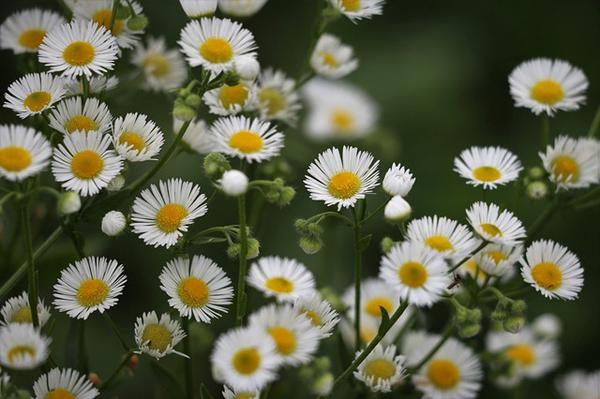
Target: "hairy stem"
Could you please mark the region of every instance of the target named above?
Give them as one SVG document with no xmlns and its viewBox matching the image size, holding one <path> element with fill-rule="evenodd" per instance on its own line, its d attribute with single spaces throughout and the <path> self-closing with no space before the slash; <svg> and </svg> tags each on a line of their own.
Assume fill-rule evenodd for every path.
<svg viewBox="0 0 600 399">
<path fill-rule="evenodd" d="M 354 238 L 355 260 L 355 274 L 354 278 L 355 288 L 355 323 L 354 327 L 355 331 L 355 349 L 359 350 L 361 346 L 360 332 L 361 320 L 361 288 L 362 266 L 361 230 L 361 225 L 356 210 L 352 207 L 352 212 L 354 220 Z"/>
<path fill-rule="evenodd" d="M 600 125 L 600 107 L 598 107 L 598 108 L 588 132 L 588 137 L 595 137 L 598 132 Z"/>
<path fill-rule="evenodd" d="M 451 336 L 453 332 L 454 328 L 454 323 L 451 321 L 449 321 L 444 331 L 439 340 L 436 344 L 423 358 L 419 363 L 410 369 L 414 372 L 418 371 L 424 365 L 432 358 L 443 345 Z"/>
<path fill-rule="evenodd" d="M 241 326 L 243 322 L 245 314 L 246 303 L 245 282 L 246 278 L 247 260 L 248 247 L 247 240 L 246 206 L 246 194 L 242 194 L 238 198 L 239 237 L 240 241 L 239 266 L 236 299 L 236 325 Z"/>
<path fill-rule="evenodd" d="M 187 399 L 194 399 L 195 385 L 194 379 L 193 362 L 192 349 L 191 345 L 190 330 L 190 326 L 191 322 L 190 319 L 184 317 L 182 320 L 183 327 L 185 331 L 186 335 L 183 342 L 184 346 L 184 351 L 189 357 L 189 359 L 185 359 L 185 369 L 186 391 L 186 395 Z"/>
<path fill-rule="evenodd" d="M 23 204 L 21 212 L 24 236 L 27 258 L 26 263 L 27 267 L 28 285 L 28 295 L 33 327 L 39 327 L 39 321 L 37 309 L 38 293 L 39 289 L 38 285 L 37 272 L 35 265 L 32 244 L 29 205 L 27 201 Z"/>
</svg>

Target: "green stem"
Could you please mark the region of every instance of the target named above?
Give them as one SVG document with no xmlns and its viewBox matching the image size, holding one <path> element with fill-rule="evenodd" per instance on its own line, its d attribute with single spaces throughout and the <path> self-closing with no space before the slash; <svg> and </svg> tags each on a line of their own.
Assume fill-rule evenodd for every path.
<svg viewBox="0 0 600 399">
<path fill-rule="evenodd" d="M 117 367 L 105 382 L 102 383 L 99 388 L 102 391 L 109 387 L 110 385 L 115 379 L 123 368 L 128 362 L 130 358 L 134 355 L 134 351 L 128 351 L 127 353 Z"/>
<path fill-rule="evenodd" d="M 598 108 L 588 132 L 588 137 L 595 137 L 598 132 L 600 125 L 600 107 L 598 107 Z"/>
<path fill-rule="evenodd" d="M 189 357 L 189 359 L 185 359 L 185 367 L 186 391 L 187 399 L 193 399 L 195 390 L 194 383 L 193 360 L 193 356 L 191 344 L 190 331 L 190 327 L 191 321 L 187 318 L 184 317 L 182 320 L 182 324 L 186 335 L 183 342 L 184 346 L 184 351 Z"/>
<path fill-rule="evenodd" d="M 443 345 L 451 336 L 454 329 L 454 324 L 451 320 L 447 325 L 442 335 L 437 343 L 423 358 L 417 365 L 411 368 L 412 372 L 416 372 L 432 358 Z"/>
<path fill-rule="evenodd" d="M 474 256 L 488 244 L 487 241 L 484 240 L 475 250 L 472 254 L 465 257 L 455 265 L 448 270 L 448 274 L 453 272 Z"/>
<path fill-rule="evenodd" d="M 90 85 L 86 75 L 84 74 L 81 75 L 81 80 L 83 95 L 83 96 L 86 101 L 90 94 Z"/>
<path fill-rule="evenodd" d="M 112 34 L 114 26 L 116 19 L 116 15 L 118 7 L 120 3 L 120 0 L 113 0 L 112 10 L 111 13 L 111 17 L 110 21 L 109 30 L 111 33 Z"/>
<path fill-rule="evenodd" d="M 558 207 L 558 201 L 556 197 L 551 203 L 547 205 L 545 209 L 541 212 L 535 220 L 530 226 L 527 230 L 528 237 L 527 241 L 531 241 L 541 230 L 546 223 L 551 219 L 551 217 Z"/>
<path fill-rule="evenodd" d="M 78 320 L 78 333 L 79 331 L 78 338 L 78 368 L 84 372 L 84 374 L 87 374 L 89 370 L 88 365 L 88 361 L 85 346 L 85 320 Z"/>
<path fill-rule="evenodd" d="M 319 223 L 324 219 L 328 217 L 332 217 L 337 218 L 343 221 L 350 226 L 354 224 L 352 220 L 351 220 L 347 217 L 337 212 L 330 211 L 326 211 L 315 215 L 307 219 L 309 221 L 313 221 L 316 219 L 318 224 Z"/>
<path fill-rule="evenodd" d="M 370 213 L 364 218 L 362 219 L 361 223 L 364 223 L 372 217 L 378 213 L 382 210 L 383 210 L 385 206 L 386 206 L 388 201 L 385 201 L 381 204 L 374 210 Z"/>
<path fill-rule="evenodd" d="M 5 195 L 1 198 L 0 199 L 0 209 L 1 209 L 5 202 L 9 201 L 11 198 L 17 195 L 17 192 L 11 192 Z"/>
<path fill-rule="evenodd" d="M 122 335 L 117 326 L 110 316 L 106 311 L 102 315 L 109 325 L 115 334 L 124 350 L 126 351 L 130 351 L 131 349 Z"/>
<path fill-rule="evenodd" d="M 362 252 L 360 240 L 361 240 L 361 225 L 356 212 L 355 208 L 352 208 L 352 213 L 354 220 L 354 237 L 355 259 L 355 273 L 354 280 L 355 286 L 355 323 L 354 327 L 355 331 L 355 348 L 358 352 L 361 346 L 361 336 L 360 332 L 361 320 L 361 288 L 362 266 Z"/>
<path fill-rule="evenodd" d="M 32 241 L 30 221 L 29 205 L 26 201 L 22 207 L 21 212 L 27 258 L 26 262 L 27 266 L 28 284 L 28 295 L 33 325 L 37 328 L 39 326 L 39 322 L 37 309 L 38 291 L 37 271 L 35 265 L 32 245 Z"/>
<path fill-rule="evenodd" d="M 239 235 L 240 241 L 239 266 L 236 299 L 236 325 L 241 326 L 243 322 L 245 313 L 246 303 L 245 282 L 246 278 L 247 258 L 248 249 L 247 240 L 246 206 L 246 194 L 242 194 L 238 198 Z"/>
<path fill-rule="evenodd" d="M 544 114 L 541 119 L 542 119 L 542 147 L 544 148 L 549 144 L 550 140 L 550 118 L 549 116 Z"/>
</svg>

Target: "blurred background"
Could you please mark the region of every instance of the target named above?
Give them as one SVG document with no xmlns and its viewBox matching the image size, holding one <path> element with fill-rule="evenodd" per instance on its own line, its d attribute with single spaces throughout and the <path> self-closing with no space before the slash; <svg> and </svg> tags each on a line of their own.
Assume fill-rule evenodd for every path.
<svg viewBox="0 0 600 399">
<path fill-rule="evenodd" d="M 551 120 L 552 134 L 585 135 L 599 103 L 600 61 L 600 15 L 597 1 L 550 2 L 546 1 L 440 1 L 404 2 L 389 0 L 383 15 L 355 25 L 342 17 L 328 29 L 353 46 L 361 66 L 348 79 L 368 92 L 381 107 L 380 129 L 354 145 L 372 152 L 381 160 L 381 174 L 394 160 L 409 167 L 418 180 L 408 198 L 416 217 L 439 214 L 465 222 L 465 209 L 482 198 L 482 190 L 470 187 L 452 170 L 454 157 L 467 147 L 475 145 L 501 145 L 516 153 L 527 168 L 539 164 L 541 120 L 527 110 L 514 108 L 508 90 L 507 76 L 516 65 L 527 59 L 541 56 L 564 59 L 584 70 L 590 82 L 587 104 L 579 112 L 561 113 Z M 600 284 L 600 208 L 578 213 L 566 211 L 556 215 L 540 234 L 566 245 L 579 256 L 585 269 L 585 285 L 579 301 L 548 301 L 532 291 L 526 295 L 530 318 L 549 311 L 560 316 L 565 330 L 560 339 L 562 363 L 558 371 L 542 381 L 527 381 L 522 397 L 539 398 L 556 397 L 551 381 L 557 373 L 575 368 L 598 369 L 597 344 L 600 322 L 597 313 L 600 291 L 594 288 Z M 270 206 L 256 227 L 262 254 L 295 257 L 314 272 L 319 286 L 332 286 L 340 295 L 353 280 L 352 231 L 334 223 L 326 224 L 325 247 L 319 254 L 308 256 L 299 249 L 292 221 L 323 211 L 322 205 L 310 201 L 301 181 L 308 164 L 327 145 L 311 143 L 304 135 L 301 123 L 297 129 L 287 129 L 290 159 L 297 196 L 291 206 L 281 210 Z M 133 323 L 143 311 L 169 311 L 166 296 L 158 287 L 158 274 L 171 255 L 167 250 L 149 248 L 131 233 L 110 240 L 100 235 L 99 223 L 85 225 L 86 253 L 114 258 L 124 264 L 128 278 L 125 293 L 110 313 L 133 344 Z M 314 19 L 321 4 L 316 0 L 270 0 L 261 12 L 242 23 L 257 37 L 260 65 L 278 67 L 295 77 L 307 54 Z M 107 101 L 113 116 L 135 111 L 147 114 L 166 132 L 171 132 L 171 97 L 139 91 L 132 83 L 114 91 Z M 162 370 L 158 370 L 148 358 L 143 357 L 135 375 L 105 397 L 139 397 L 178 398 L 182 392 Z M 91 370 L 106 377 L 118 363 L 122 348 L 102 318 L 95 314 L 88 323 L 86 347 Z M 176 0 L 146 0 L 141 2 L 150 20 L 148 35 L 164 36 L 173 48 L 187 19 Z M 209 325 L 197 326 L 193 329 L 195 369 L 216 398 L 221 394 L 210 377 L 209 354 L 211 341 L 234 322 L 231 314 Z M 47 303 L 51 301 L 51 288 L 61 269 L 77 257 L 66 237 L 53 247 L 39 262 L 41 291 Z M 518 198 L 515 188 L 508 185 L 488 194 L 486 199 L 511 208 L 528 226 L 546 204 Z M 209 192 L 209 186 L 202 176 L 202 157 L 183 153 L 160 172 L 160 177 L 180 176 L 200 183 Z M 376 217 L 364 229 L 375 236 L 364 260 L 365 275 L 376 275 L 381 255 L 379 242 L 384 235 L 397 236 L 397 230 Z M 15 248 L 13 257 L 0 262 L 0 283 L 23 259 L 21 240 L 11 241 L 13 212 L 7 208 L 0 222 L 0 238 L 4 245 Z M 72 324 L 64 314 L 55 314 L 57 319 L 52 350 L 60 365 L 70 364 Z M 235 200 L 217 200 L 205 218 L 196 221 L 195 229 L 236 222 Z M 57 224 L 52 200 L 43 197 L 35 209 L 34 235 L 38 244 Z M 232 278 L 236 275 L 237 263 L 226 258 L 223 246 L 215 245 L 194 249 L 218 262 Z M 3 92 L 19 75 L 13 54 L 4 50 L 0 67 L 0 86 Z M 282 379 L 289 383 L 274 385 L 271 397 L 307 397 L 301 389 L 289 389 L 299 382 L 293 371 L 284 371 Z M 58 9 L 54 0 L 1 1 L 2 21 L 15 10 L 34 6 Z M 449 314 L 442 304 L 433 308 L 428 322 L 421 326 L 438 332 Z M 160 361 L 180 380 L 183 375 L 183 360 L 173 355 Z M 322 352 L 330 354 L 336 374 L 341 369 L 335 339 L 322 343 Z M 487 383 L 480 398 L 504 398 L 508 394 Z M 14 113 L 2 107 L 0 117 L 1 123 L 19 123 Z M 250 288 L 250 310 L 262 303 L 261 294 Z M 14 378 L 29 387 L 35 375 L 23 375 Z M 125 57 L 117 68 L 125 73 L 132 68 Z M 368 200 L 373 208 L 384 200 L 383 195 Z"/>
</svg>

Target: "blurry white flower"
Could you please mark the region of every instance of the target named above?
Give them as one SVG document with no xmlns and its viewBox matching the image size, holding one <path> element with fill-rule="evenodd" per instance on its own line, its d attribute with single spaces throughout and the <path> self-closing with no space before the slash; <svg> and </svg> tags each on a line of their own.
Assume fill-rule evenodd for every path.
<svg viewBox="0 0 600 399">
<path fill-rule="evenodd" d="M 409 169 L 399 164 L 394 163 L 387 171 L 383 180 L 383 190 L 391 196 L 400 196 L 404 197 L 409 193 L 413 186 L 415 179 Z"/>
<path fill-rule="evenodd" d="M 554 314 L 549 313 L 545 313 L 537 317 L 531 324 L 531 328 L 534 334 L 538 337 L 542 339 L 557 339 L 560 335 L 562 331 L 562 324 L 560 318 Z"/>
<path fill-rule="evenodd" d="M 43 10 L 39 8 L 33 8 L 19 11 L 9 16 L 0 26 L 0 48 L 13 50 L 16 54 L 25 53 L 33 53 L 37 52 L 39 47 L 47 33 L 57 27 L 66 23 L 65 19 L 57 13 L 49 10 Z"/>
<path fill-rule="evenodd" d="M 252 15 L 258 12 L 265 4 L 268 0 L 219 0 L 219 9 L 225 14 L 237 17 L 247 17 Z"/>
<path fill-rule="evenodd" d="M 58 201 L 58 209 L 61 214 L 66 215 L 74 213 L 79 211 L 81 207 L 81 201 L 80 197 L 77 192 L 72 191 L 68 191 L 61 194 Z"/>
<path fill-rule="evenodd" d="M 169 49 L 164 37 L 154 38 L 149 37 L 146 42 L 146 46 L 140 44 L 136 47 L 132 57 L 132 63 L 144 71 L 145 80 L 143 87 L 150 90 L 167 92 L 175 90 L 183 85 L 187 77 L 187 67 L 181 53 L 175 49 Z"/>
<path fill-rule="evenodd" d="M 312 68 L 320 75 L 332 79 L 339 79 L 349 74 L 358 67 L 358 62 L 354 57 L 353 51 L 352 47 L 342 43 L 340 39 L 333 35 L 325 33 L 319 39 L 312 54 L 310 61 Z"/>
<path fill-rule="evenodd" d="M 577 139 L 562 135 L 557 137 L 552 145 L 547 145 L 545 153 L 539 153 L 545 169 L 550 175 L 550 180 L 560 189 L 566 189 L 585 188 L 600 181 L 600 175 L 599 146 L 592 143 L 587 139 Z"/>
<path fill-rule="evenodd" d="M 187 16 L 191 18 L 197 18 L 202 17 L 209 16 L 215 13 L 218 4 L 218 0 L 179 0 L 182 7 Z"/>
<path fill-rule="evenodd" d="M 260 73 L 260 65 L 254 56 L 247 55 L 243 55 L 234 59 L 234 69 L 237 74 L 242 80 L 249 81 L 254 81 Z"/>
<path fill-rule="evenodd" d="M 247 176 L 242 172 L 238 170 L 230 170 L 224 172 L 219 182 L 224 193 L 230 196 L 238 196 L 246 192 L 248 187 L 249 182 Z"/>
</svg>

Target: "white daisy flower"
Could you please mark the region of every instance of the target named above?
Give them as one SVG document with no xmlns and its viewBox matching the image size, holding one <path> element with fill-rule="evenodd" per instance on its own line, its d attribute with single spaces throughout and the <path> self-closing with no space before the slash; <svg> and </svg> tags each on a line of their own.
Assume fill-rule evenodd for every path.
<svg viewBox="0 0 600 399">
<path fill-rule="evenodd" d="M 70 23 L 61 25 L 48 33 L 39 48 L 39 61 L 50 69 L 50 72 L 61 74 L 68 77 L 77 77 L 83 75 L 89 77 L 94 74 L 101 75 L 112 69 L 117 58 L 118 48 L 115 40 L 107 30 L 92 21 L 74 20 Z"/>
<path fill-rule="evenodd" d="M 520 243 L 526 236 L 526 232 L 521 221 L 513 215 L 513 213 L 507 210 L 502 210 L 495 204 L 489 204 L 482 202 L 475 202 L 467 211 L 467 218 L 469 223 L 479 236 L 485 240 L 493 243 L 510 246 L 514 246 Z"/>
<path fill-rule="evenodd" d="M 265 332 L 257 329 L 241 328 L 236 328 L 220 336 L 216 342 L 211 357 L 211 361 L 214 368 L 218 369 L 226 384 L 236 390 L 247 391 L 259 390 L 277 378 L 277 369 L 281 363 L 280 356 L 277 355 L 275 343 Z"/>
<path fill-rule="evenodd" d="M 405 197 L 411 190 L 414 184 L 415 180 L 411 171 L 400 164 L 393 163 L 386 173 L 383 180 L 383 188 L 385 192 L 391 196 L 398 196 Z"/>
<path fill-rule="evenodd" d="M 210 113 L 217 115 L 233 115 L 249 109 L 249 107 L 254 101 L 254 91 L 252 86 L 240 81 L 237 85 L 230 86 L 226 84 L 218 88 L 205 92 L 202 98 Z"/>
<path fill-rule="evenodd" d="M 357 139 L 373 131 L 377 122 L 379 112 L 376 105 L 366 92 L 350 83 L 338 81 L 329 81 L 315 77 L 303 87 L 303 94 L 307 102 L 309 109 L 305 127 L 306 132 L 310 137 L 321 140 L 332 139 L 340 139 L 344 140 Z"/>
<path fill-rule="evenodd" d="M 31 309 L 27 292 L 23 291 L 21 295 L 9 298 L 5 303 L 0 310 L 3 319 L 0 323 L 0 325 L 7 325 L 11 323 L 32 323 L 32 316 Z M 37 307 L 37 314 L 40 328 L 44 326 L 50 317 L 50 309 L 44 303 L 43 299 L 38 298 Z"/>
<path fill-rule="evenodd" d="M 6 326 L 0 327 L 0 364 L 8 368 L 16 370 L 28 370 L 33 369 L 43 364 L 49 356 L 49 346 L 52 339 L 41 335 L 39 329 L 34 328 L 32 324 L 12 323 Z"/>
<path fill-rule="evenodd" d="M 379 164 L 370 153 L 360 151 L 354 147 L 344 146 L 341 153 L 338 148 L 331 148 L 320 154 L 316 160 L 312 162 L 307 171 L 304 182 L 312 200 L 323 201 L 328 206 L 336 205 L 338 209 L 353 207 L 359 199 L 363 199 L 378 185 L 379 173 L 377 169 Z"/>
<path fill-rule="evenodd" d="M 298 117 L 298 113 L 302 107 L 300 101 L 300 97 L 296 89 L 296 82 L 287 76 L 283 71 L 267 68 L 261 72 L 258 78 L 256 86 L 256 107 L 263 119 L 281 121 L 290 125 L 295 126 Z"/>
<path fill-rule="evenodd" d="M 119 79 L 115 76 L 94 76 L 89 79 L 89 95 L 98 95 L 116 88 L 119 83 Z M 82 96 L 84 93 L 84 88 L 81 80 L 74 78 L 69 78 L 63 77 L 63 83 L 65 87 L 67 96 Z"/>
<path fill-rule="evenodd" d="M 157 360 L 171 353 L 186 357 L 188 356 L 175 350 L 175 346 L 187 335 L 181 327 L 179 321 L 171 319 L 168 313 L 161 314 L 159 318 L 155 311 L 146 313 L 143 313 L 141 317 L 136 318 L 134 330 L 135 340 L 138 347 L 138 353 L 145 353 L 153 357 Z"/>
<path fill-rule="evenodd" d="M 397 354 L 396 346 L 392 345 L 385 347 L 379 343 L 374 349 L 364 360 L 353 373 L 354 377 L 365 384 L 372 392 L 391 392 L 394 386 L 398 385 L 405 378 L 405 370 L 404 365 L 405 357 Z M 362 351 L 356 353 L 357 358 L 362 352 Z"/>
<path fill-rule="evenodd" d="M 287 304 L 279 305 L 271 304 L 263 307 L 249 316 L 249 327 L 264 331 L 275 342 L 276 352 L 280 357 L 283 365 L 297 366 L 310 362 L 318 347 L 320 336 L 319 332 L 313 328 L 310 320 L 294 311 L 292 304 Z"/>
<path fill-rule="evenodd" d="M 330 79 L 339 79 L 349 74 L 358 67 L 358 61 L 354 56 L 352 47 L 347 45 L 343 44 L 339 38 L 331 34 L 325 33 L 318 40 L 310 60 L 311 66 L 316 73 Z"/>
<path fill-rule="evenodd" d="M 112 116 L 106 104 L 95 98 L 89 98 L 85 100 L 81 97 L 76 97 L 68 98 L 57 104 L 57 107 L 49 114 L 49 123 L 51 127 L 65 134 L 77 132 L 87 132 L 96 131 L 102 133 L 107 132 L 111 127 Z"/>
<path fill-rule="evenodd" d="M 139 162 L 154 159 L 153 157 L 159 153 L 164 143 L 163 134 L 158 126 L 152 121 L 147 119 L 146 115 L 134 113 L 129 113 L 122 117 L 117 118 L 114 122 L 112 133 L 113 135 L 113 143 L 116 150 L 123 158 L 133 162 Z"/>
<path fill-rule="evenodd" d="M 253 34 L 239 23 L 226 19 L 213 18 L 190 21 L 182 30 L 179 44 L 190 66 L 201 66 L 214 74 L 231 70 L 235 59 L 239 56 L 246 54 L 254 55 L 256 47 Z"/>
<path fill-rule="evenodd" d="M 401 353 L 405 355 L 407 365 L 414 367 L 422 360 L 427 353 L 427 349 L 432 348 L 437 342 L 437 336 L 433 334 L 430 334 L 423 330 L 409 330 L 402 338 Z"/>
<path fill-rule="evenodd" d="M 186 15 L 191 18 L 197 18 L 209 16 L 213 15 L 215 12 L 218 4 L 218 0 L 179 0 L 181 6 Z"/>
<path fill-rule="evenodd" d="M 60 277 L 54 287 L 54 298 L 53 305 L 60 311 L 67 313 L 70 317 L 85 320 L 95 311 L 102 313 L 117 304 L 118 298 L 121 294 L 127 279 L 125 275 L 123 266 L 116 261 L 101 257 L 86 257 L 70 265 L 62 271 Z"/>
<path fill-rule="evenodd" d="M 537 340 L 529 328 L 525 327 L 520 331 L 516 333 L 503 332 L 490 332 L 486 338 L 486 347 L 489 352 L 502 354 L 505 358 L 513 363 L 513 376 L 517 381 L 524 377 L 535 379 L 540 377 L 557 367 L 559 363 L 559 356 L 557 343 L 553 340 Z"/>
<path fill-rule="evenodd" d="M 481 363 L 477 356 L 473 353 L 472 349 L 454 338 L 450 338 L 441 347 L 423 366 L 418 372 L 413 375 L 412 379 L 416 389 L 424 394 L 423 399 L 472 399 L 476 398 L 481 386 L 483 376 Z M 414 364 L 422 359 L 433 347 L 438 342 L 439 336 L 434 339 L 426 339 L 427 346 L 423 345 L 412 352 L 408 358 L 409 364 Z"/>
<path fill-rule="evenodd" d="M 429 306 L 438 301 L 451 281 L 448 271 L 448 266 L 440 254 L 419 242 L 408 241 L 396 245 L 382 258 L 380 268 L 380 277 L 396 289 L 403 301 L 407 301 L 417 306 Z"/>
<path fill-rule="evenodd" d="M 545 58 L 537 58 L 522 63 L 513 70 L 509 77 L 510 92 L 515 102 L 515 106 L 529 108 L 536 116 L 543 112 L 551 116 L 558 110 L 569 111 L 577 110 L 585 101 L 585 92 L 588 86 L 587 78 L 579 68 L 574 67 L 565 61 Z"/>
<path fill-rule="evenodd" d="M 191 121 L 182 139 L 183 142 L 188 145 L 191 149 L 199 154 L 207 154 L 213 151 L 213 142 L 210 133 L 210 128 L 203 119 L 196 119 Z M 184 122 L 175 118 L 173 120 L 173 131 L 176 135 L 180 130 L 184 123 Z"/>
<path fill-rule="evenodd" d="M 576 255 L 563 246 L 550 240 L 539 240 L 534 242 L 528 247 L 524 256 L 520 261 L 522 265 L 521 272 L 524 280 L 531 285 L 539 292 L 546 297 L 551 299 L 558 298 L 570 300 L 576 299 L 583 286 L 583 269 Z"/>
<path fill-rule="evenodd" d="M 248 17 L 253 15 L 259 11 L 266 4 L 267 0 L 219 0 L 218 4 L 219 10 L 225 14 L 232 16 L 239 17 Z"/>
<path fill-rule="evenodd" d="M 67 190 L 76 191 L 82 196 L 90 196 L 95 195 L 105 188 L 112 179 L 119 174 L 123 165 L 123 161 L 116 152 L 110 149 L 111 137 L 98 132 L 82 132 L 65 136 L 62 144 L 54 151 L 51 168 L 55 179 Z"/>
<path fill-rule="evenodd" d="M 145 81 L 143 87 L 149 90 L 156 91 L 172 91 L 182 86 L 186 81 L 188 74 L 187 67 L 183 58 L 177 50 L 167 48 L 165 38 L 161 37 L 159 38 L 148 38 L 146 46 L 139 44 L 135 49 L 132 56 L 132 63 L 144 71 Z"/>
<path fill-rule="evenodd" d="M 50 108 L 64 96 L 65 90 L 61 79 L 46 73 L 35 73 L 25 75 L 10 85 L 5 94 L 5 100 L 4 107 L 14 110 L 20 118 L 24 119 L 32 115 L 38 114 Z"/>
<path fill-rule="evenodd" d="M 101 223 L 101 228 L 102 232 L 108 236 L 116 236 L 124 230 L 127 225 L 127 220 L 125 216 L 122 212 L 113 210 L 106 213 L 103 217 Z"/>
<path fill-rule="evenodd" d="M 198 185 L 178 179 L 170 179 L 158 182 L 158 186 L 154 184 L 144 190 L 135 200 L 132 208 L 131 223 L 132 230 L 148 245 L 170 247 L 176 244 L 177 240 L 186 232 L 194 220 L 207 213 L 206 196 L 201 193 Z"/>
<path fill-rule="evenodd" d="M 263 293 L 267 297 L 274 297 L 281 302 L 292 302 L 301 297 L 313 294 L 315 290 L 315 281 L 312 272 L 306 268 L 303 264 L 294 259 L 284 258 L 276 256 L 269 256 L 258 259 L 257 262 L 252 264 L 247 279 L 248 283 L 255 288 Z"/>
<path fill-rule="evenodd" d="M 557 339 L 561 334 L 563 329 L 561 319 L 557 315 L 550 313 L 545 313 L 535 318 L 531 324 L 531 329 L 536 337 L 536 338 L 541 339 Z"/>
<path fill-rule="evenodd" d="M 35 399 L 52 399 L 56 398 L 91 399 L 98 397 L 100 393 L 92 384 L 85 374 L 80 374 L 77 370 L 69 369 L 64 369 L 54 368 L 48 372 L 42 375 L 36 380 L 33 386 L 33 390 Z"/>
<path fill-rule="evenodd" d="M 224 384 L 222 394 L 224 399 L 260 399 L 260 391 L 256 390 L 252 391 L 233 390 Z"/>
<path fill-rule="evenodd" d="M 556 382 L 556 387 L 563 399 L 597 399 L 600 395 L 600 370 L 589 372 L 581 370 L 575 370 L 558 378 Z"/>
<path fill-rule="evenodd" d="M 169 305 L 178 310 L 182 317 L 193 318 L 199 322 L 210 323 L 212 318 L 217 318 L 227 312 L 227 306 L 231 304 L 233 296 L 233 290 L 230 279 L 220 267 L 210 259 L 203 256 L 195 256 L 191 259 L 182 257 L 169 261 L 163 269 L 159 278 L 161 284 L 160 288 L 169 296 Z"/>
<path fill-rule="evenodd" d="M 379 322 L 381 319 L 381 312 L 380 308 L 384 308 L 389 315 L 393 314 L 399 305 L 400 298 L 396 289 L 385 281 L 378 278 L 367 278 L 361 282 L 360 300 L 361 308 L 361 314 L 362 318 L 367 317 L 373 318 Z M 350 286 L 345 292 L 342 299 L 348 310 L 348 316 L 353 322 L 355 319 L 355 291 L 354 286 Z"/>
<path fill-rule="evenodd" d="M 37 52 L 39 47 L 47 33 L 56 27 L 66 23 L 65 19 L 57 13 L 49 10 L 43 10 L 38 8 L 34 8 L 16 12 L 8 17 L 0 26 L 0 49 L 9 49 L 18 54 L 23 53 L 33 53 Z"/>
<path fill-rule="evenodd" d="M 328 301 L 322 299 L 318 293 L 312 293 L 314 294 L 299 297 L 294 303 L 294 309 L 297 314 L 302 315 L 308 319 L 312 325 L 319 333 L 320 338 L 326 338 L 332 335 L 334 329 L 339 321 L 339 316 L 337 312 Z"/>
<path fill-rule="evenodd" d="M 508 274 L 510 276 L 514 275 L 515 270 L 514 265 L 518 262 L 522 255 L 523 251 L 523 247 L 519 245 L 515 246 L 511 246 L 495 244 L 489 244 L 474 255 L 474 259 L 480 270 L 493 277 L 500 277 Z"/>
<path fill-rule="evenodd" d="M 232 116 L 225 118 L 221 118 L 215 121 L 211 129 L 211 135 L 214 146 L 214 150 L 225 154 L 243 159 L 250 163 L 265 161 L 277 156 L 283 147 L 284 135 L 268 122 L 262 121 L 259 119 L 252 119 L 241 116 Z"/>
<path fill-rule="evenodd" d="M 523 169 L 519 160 L 513 153 L 500 147 L 472 147 L 463 151 L 460 156 L 454 159 L 454 170 L 468 181 L 467 183 L 476 187 L 482 185 L 484 189 L 494 189 L 499 185 L 503 185 L 518 179 L 519 173 Z"/>
<path fill-rule="evenodd" d="M 384 3 L 385 0 L 329 0 L 332 6 L 348 18 L 355 23 L 362 19 L 368 19 L 375 15 L 381 15 Z"/>
<path fill-rule="evenodd" d="M 556 138 L 552 146 L 547 146 L 545 153 L 538 154 L 542 160 L 544 167 L 550 176 L 550 180 L 555 183 L 558 189 L 563 189 L 586 188 L 593 184 L 600 182 L 600 176 L 599 147 L 590 143 L 589 139 L 577 139 L 562 135 Z"/>
<path fill-rule="evenodd" d="M 139 39 L 143 32 L 130 29 L 127 24 L 128 21 L 131 17 L 125 19 L 115 18 L 111 32 L 111 24 L 113 0 L 87 0 L 85 1 L 79 1 L 73 10 L 73 16 L 78 19 L 85 20 L 91 20 L 112 34 L 120 48 L 132 48 Z M 136 15 L 143 14 L 143 7 L 136 1 L 128 1 L 126 5 L 132 7 Z"/>
<path fill-rule="evenodd" d="M 52 154 L 52 147 L 42 133 L 36 131 L 32 128 L 19 125 L 0 125 L 0 175 L 6 179 L 12 181 L 21 181 L 29 177 L 37 174 L 44 170 L 49 163 L 49 159 Z"/>
</svg>

